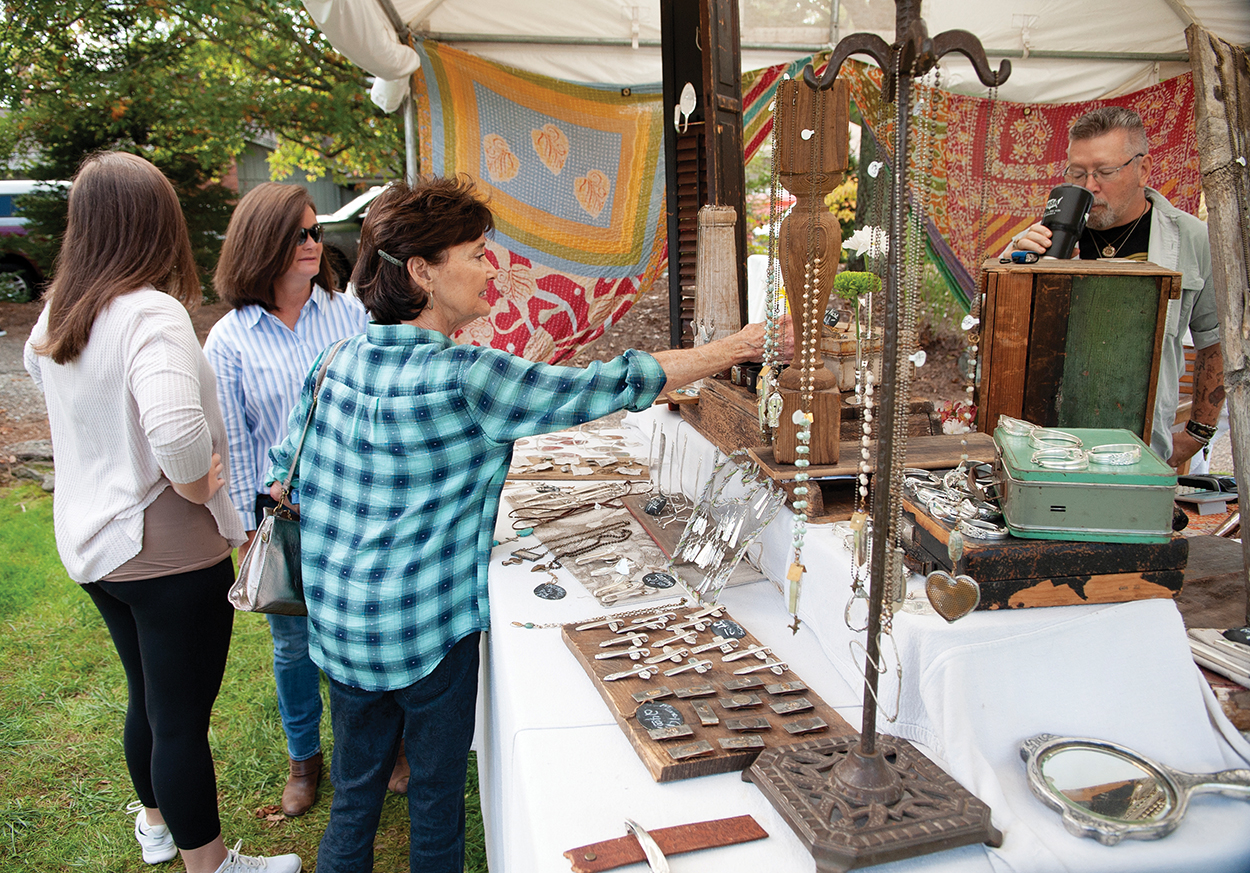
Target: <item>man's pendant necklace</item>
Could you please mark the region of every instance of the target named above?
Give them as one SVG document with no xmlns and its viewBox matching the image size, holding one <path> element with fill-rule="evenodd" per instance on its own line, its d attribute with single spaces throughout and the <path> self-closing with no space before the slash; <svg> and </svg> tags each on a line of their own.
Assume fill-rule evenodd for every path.
<svg viewBox="0 0 1250 873">
<path fill-rule="evenodd" d="M 1106 258 L 1114 258 L 1118 250 L 1128 239 L 1132 234 L 1144 216 L 1151 210 L 1147 207 L 1129 229 L 1115 244 L 1107 243 L 1101 248 L 1101 255 Z M 1091 228 L 1091 231 L 1103 240 L 1101 233 Z"/>
</svg>

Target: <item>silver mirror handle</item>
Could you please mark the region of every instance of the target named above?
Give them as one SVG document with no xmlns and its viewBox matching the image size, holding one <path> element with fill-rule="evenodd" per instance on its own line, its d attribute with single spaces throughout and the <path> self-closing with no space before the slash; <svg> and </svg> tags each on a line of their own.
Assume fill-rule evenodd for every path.
<svg viewBox="0 0 1250 873">
<path fill-rule="evenodd" d="M 1211 773 L 1196 774 L 1169 769 L 1171 774 L 1181 786 L 1193 793 L 1214 793 L 1226 796 L 1250 800 L 1250 769 L 1232 769 Z"/>
</svg>

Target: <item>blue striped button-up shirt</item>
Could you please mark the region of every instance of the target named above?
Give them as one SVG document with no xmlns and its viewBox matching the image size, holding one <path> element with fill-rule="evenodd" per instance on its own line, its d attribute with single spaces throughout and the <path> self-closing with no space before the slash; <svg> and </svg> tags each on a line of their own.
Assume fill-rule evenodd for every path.
<svg viewBox="0 0 1250 873">
<path fill-rule="evenodd" d="M 269 466 L 268 450 L 286 436 L 288 417 L 314 360 L 327 346 L 341 338 L 364 332 L 369 314 L 357 299 L 343 294 L 331 294 L 314 285 L 312 295 L 303 308 L 293 330 L 273 314 L 254 304 L 229 312 L 212 327 L 203 349 L 216 375 L 218 396 L 225 421 L 232 468 L 228 475 L 228 494 L 247 531 L 255 528 L 255 501 L 258 493 L 268 493 L 263 481 Z"/>
<path fill-rule="evenodd" d="M 329 366 L 296 474 L 301 491 L 301 543 L 303 580 L 310 618 L 309 651 L 314 662 L 337 681 L 371 691 L 408 687 L 431 672 L 455 643 L 472 632 L 488 629 L 487 574 L 495 518 L 515 439 L 584 423 L 620 409 L 643 410 L 655 400 L 665 383 L 664 371 L 652 356 L 634 351 L 583 370 L 531 362 L 495 349 L 455 344 L 443 334 L 406 325 L 369 325 L 365 336 L 347 340 Z M 306 379 L 285 440 L 271 451 L 270 482 L 284 479 L 311 401 L 315 372 Z"/>
</svg>

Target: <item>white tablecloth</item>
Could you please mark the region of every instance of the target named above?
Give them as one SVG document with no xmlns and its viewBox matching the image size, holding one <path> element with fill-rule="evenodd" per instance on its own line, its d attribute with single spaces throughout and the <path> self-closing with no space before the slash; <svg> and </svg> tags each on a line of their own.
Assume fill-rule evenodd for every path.
<svg viewBox="0 0 1250 873">
<path fill-rule="evenodd" d="M 879 719 L 880 729 L 916 742 L 990 807 L 1006 842 L 999 850 L 975 846 L 881 866 L 880 871 L 1114 871 L 1250 871 L 1250 802 L 1208 796 L 1196 799 L 1179 829 L 1165 840 L 1107 847 L 1066 833 L 1057 815 L 1031 796 L 1017 749 L 1021 740 L 1041 732 L 1112 739 L 1176 768 L 1205 771 L 1248 765 L 1250 748 L 1223 716 L 1190 659 L 1179 615 L 1170 600 L 1126 604 L 976 613 L 950 626 L 939 618 L 902 614 L 895 617 L 895 636 L 903 665 L 901 714 L 893 725 Z M 484 669 L 484 719 L 478 743 L 483 808 L 491 873 L 569 870 L 563 850 L 624 834 L 625 816 L 652 828 L 750 813 L 770 835 L 768 840 L 680 856 L 672 862 L 675 873 L 814 870 L 812 858 L 758 790 L 733 773 L 662 784 L 654 783 L 556 629 L 523 629 L 511 622 L 554 623 L 581 620 L 604 612 L 573 578 L 562 573 L 569 596 L 559 601 L 541 601 L 531 591 L 542 580 L 525 566 L 500 566 L 511 545 L 497 548 L 491 575 L 492 626 Z M 802 631 L 792 637 L 782 595 L 770 580 L 727 590 L 721 600 L 752 633 L 777 651 L 806 682 L 858 729 L 862 694 L 861 663 L 847 650 L 853 635 L 841 621 L 849 585 L 849 557 L 828 531 L 814 526 L 807 538 Z M 711 465 L 712 446 L 674 414 L 653 410 L 630 418 L 649 437 L 653 423 L 686 447 L 682 489 L 696 496 Z M 762 537 L 761 564 L 772 579 L 782 579 L 789 560 L 790 513 L 784 509 Z M 896 685 L 890 672 L 880 684 L 887 711 L 892 711 Z"/>
</svg>

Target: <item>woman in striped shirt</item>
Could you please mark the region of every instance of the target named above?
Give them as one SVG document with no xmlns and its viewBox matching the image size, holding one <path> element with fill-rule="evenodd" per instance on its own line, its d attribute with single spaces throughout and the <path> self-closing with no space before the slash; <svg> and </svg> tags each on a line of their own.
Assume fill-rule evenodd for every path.
<svg viewBox="0 0 1250 873">
<path fill-rule="evenodd" d="M 268 467 L 268 449 L 286 435 L 288 417 L 311 365 L 321 351 L 338 339 L 363 332 L 369 317 L 356 298 L 337 292 L 335 277 L 321 242 L 322 232 L 306 189 L 293 185 L 265 183 L 247 192 L 232 215 L 213 282 L 222 299 L 235 307 L 213 327 L 203 348 L 216 374 L 218 392 L 236 475 L 231 478 L 229 496 L 249 537 L 240 554 L 250 546 L 265 508 L 275 506 L 262 482 Z M 289 753 L 289 776 L 282 795 L 283 812 L 292 816 L 303 815 L 314 803 L 323 762 L 319 729 L 321 715 L 320 672 L 308 656 L 308 619 L 303 616 L 269 615 L 278 701 Z"/>
</svg>

